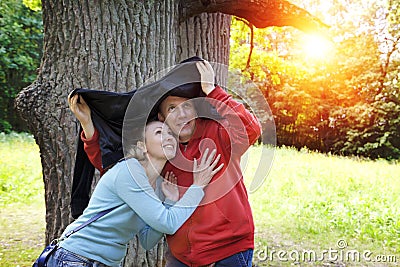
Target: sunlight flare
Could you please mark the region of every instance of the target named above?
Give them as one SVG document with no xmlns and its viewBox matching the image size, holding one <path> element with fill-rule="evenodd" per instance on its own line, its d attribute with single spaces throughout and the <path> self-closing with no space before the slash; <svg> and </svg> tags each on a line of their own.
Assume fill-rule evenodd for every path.
<svg viewBox="0 0 400 267">
<path fill-rule="evenodd" d="M 326 59 L 333 51 L 332 43 L 327 39 L 323 36 L 319 35 L 306 35 L 303 41 L 303 49 L 305 56 L 310 58 L 317 59 Z"/>
</svg>

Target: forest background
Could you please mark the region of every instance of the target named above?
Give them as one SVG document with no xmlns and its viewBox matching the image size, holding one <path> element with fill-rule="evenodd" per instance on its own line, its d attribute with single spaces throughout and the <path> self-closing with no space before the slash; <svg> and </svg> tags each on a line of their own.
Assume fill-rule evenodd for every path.
<svg viewBox="0 0 400 267">
<path fill-rule="evenodd" d="M 400 5 L 397 1 L 385 0 L 350 1 L 335 0 L 329 1 L 310 0 L 292 2 L 313 14 L 331 27 L 323 34 L 306 34 L 292 27 L 270 27 L 263 29 L 257 29 L 247 22 L 237 18 L 232 18 L 229 70 L 238 70 L 245 76 L 253 81 L 263 93 L 273 113 L 276 126 L 278 147 L 283 145 L 342 155 L 355 155 L 373 159 L 380 158 L 395 160 L 400 158 L 400 98 L 399 94 L 400 66 L 399 44 L 400 40 Z M 14 99 L 18 92 L 35 80 L 42 55 L 42 44 L 43 34 L 40 1 L 30 0 L 19 1 L 13 0 L 0 2 L 0 132 L 28 131 L 24 122 L 19 118 L 14 109 Z"/>
</svg>

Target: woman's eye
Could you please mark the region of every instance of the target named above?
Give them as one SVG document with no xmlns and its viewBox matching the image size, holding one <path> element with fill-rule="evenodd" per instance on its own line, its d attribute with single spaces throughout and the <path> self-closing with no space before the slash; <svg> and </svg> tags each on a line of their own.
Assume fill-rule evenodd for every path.
<svg viewBox="0 0 400 267">
<path fill-rule="evenodd" d="M 154 133 L 157 135 L 162 133 L 162 131 L 160 130 L 158 130 Z"/>
<path fill-rule="evenodd" d="M 172 106 L 168 108 L 168 112 L 171 112 L 176 108 Z"/>
</svg>

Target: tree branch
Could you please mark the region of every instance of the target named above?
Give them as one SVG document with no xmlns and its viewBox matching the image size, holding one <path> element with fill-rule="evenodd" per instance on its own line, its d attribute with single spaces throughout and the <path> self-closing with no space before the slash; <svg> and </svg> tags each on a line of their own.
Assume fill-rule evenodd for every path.
<svg viewBox="0 0 400 267">
<path fill-rule="evenodd" d="M 210 13 L 219 12 L 232 15 L 246 19 L 248 21 L 258 28 L 263 28 L 271 26 L 293 26 L 305 32 L 317 31 L 326 29 L 328 26 L 305 10 L 287 1 L 281 0 L 181 0 L 180 2 L 181 18 L 184 20 L 192 16 L 205 12 Z"/>
<path fill-rule="evenodd" d="M 250 68 L 251 58 L 252 52 L 254 48 L 254 26 L 252 24 L 245 20 L 241 18 L 236 17 L 235 19 L 242 22 L 247 25 L 250 29 L 251 33 L 250 40 L 250 49 L 248 57 L 245 68 L 242 71 L 242 72 L 249 69 Z"/>
</svg>

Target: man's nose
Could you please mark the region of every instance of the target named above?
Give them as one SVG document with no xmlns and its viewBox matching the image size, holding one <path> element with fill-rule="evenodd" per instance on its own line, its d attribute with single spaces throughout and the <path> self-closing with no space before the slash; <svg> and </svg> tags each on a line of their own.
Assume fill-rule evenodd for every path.
<svg viewBox="0 0 400 267">
<path fill-rule="evenodd" d="M 178 117 L 186 117 L 187 112 L 186 111 L 182 106 L 179 106 L 176 108 L 177 110 Z"/>
</svg>

